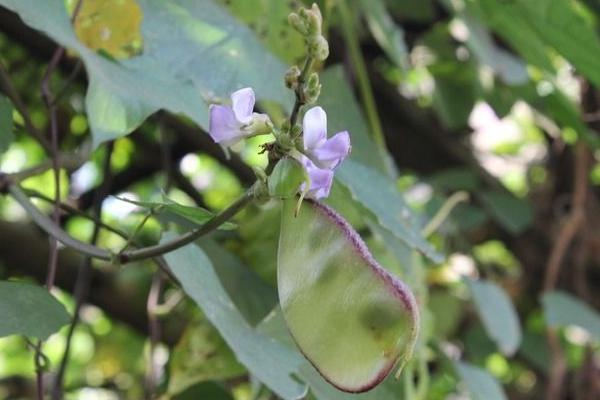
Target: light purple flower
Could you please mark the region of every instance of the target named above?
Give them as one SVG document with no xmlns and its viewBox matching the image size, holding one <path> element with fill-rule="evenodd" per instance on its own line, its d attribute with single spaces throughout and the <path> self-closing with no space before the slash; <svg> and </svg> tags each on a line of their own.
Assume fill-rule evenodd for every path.
<svg viewBox="0 0 600 400">
<path fill-rule="evenodd" d="M 209 133 L 215 142 L 226 146 L 230 146 L 247 137 L 271 132 L 272 123 L 266 114 L 253 113 L 253 109 L 255 104 L 255 96 L 253 88 L 243 88 L 231 94 L 232 106 L 212 104 L 209 108 Z"/>
<path fill-rule="evenodd" d="M 321 168 L 332 169 L 341 163 L 350 152 L 351 148 L 349 133 L 346 131 L 342 131 L 327 139 L 327 116 L 324 110 L 320 107 L 313 107 L 305 113 L 303 121 L 303 134 L 305 154 L 310 158 L 317 167 Z"/>
<path fill-rule="evenodd" d="M 305 197 L 317 200 L 319 199 L 328 197 L 333 181 L 334 174 L 332 170 L 319 168 L 306 156 L 302 156 L 300 160 L 306 171 L 310 179 L 310 187 L 307 192 Z M 306 183 L 305 182 L 299 189 L 304 192 Z"/>
</svg>

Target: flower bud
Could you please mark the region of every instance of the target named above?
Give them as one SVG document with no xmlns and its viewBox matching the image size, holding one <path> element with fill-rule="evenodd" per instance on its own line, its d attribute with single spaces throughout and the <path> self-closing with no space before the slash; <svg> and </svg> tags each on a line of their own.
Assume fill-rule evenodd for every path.
<svg viewBox="0 0 600 400">
<path fill-rule="evenodd" d="M 319 78 L 317 73 L 312 72 L 309 77 L 306 85 L 303 90 L 303 96 L 306 103 L 310 104 L 315 102 L 318 98 L 320 94 L 321 86 L 319 82 Z"/>
<path fill-rule="evenodd" d="M 308 35 L 308 28 L 304 18 L 301 18 L 301 16 L 295 13 L 290 13 L 288 17 L 288 21 L 293 28 L 298 31 L 301 35 L 305 36 Z M 301 9 L 300 12 L 301 14 L 303 9 Z"/>
<path fill-rule="evenodd" d="M 285 78 L 285 84 L 287 88 L 294 89 L 297 87 L 298 83 L 298 79 L 301 74 L 301 71 L 298 66 L 294 65 L 286 71 Z"/>
<path fill-rule="evenodd" d="M 304 12 L 306 20 L 306 24 L 308 29 L 308 34 L 311 36 L 320 36 L 322 31 L 322 16 L 319 8 L 316 3 L 313 3 L 311 9 Z"/>
<path fill-rule="evenodd" d="M 309 52 L 313 57 L 319 61 L 324 61 L 328 57 L 329 53 L 329 48 L 327 40 L 322 36 L 321 35 L 311 38 L 308 44 Z"/>
</svg>

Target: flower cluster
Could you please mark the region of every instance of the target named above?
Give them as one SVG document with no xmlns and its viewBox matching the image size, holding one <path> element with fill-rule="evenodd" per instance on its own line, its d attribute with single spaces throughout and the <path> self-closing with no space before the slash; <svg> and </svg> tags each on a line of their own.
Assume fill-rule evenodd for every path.
<svg viewBox="0 0 600 400">
<path fill-rule="evenodd" d="M 309 182 L 303 183 L 299 189 L 306 193 L 306 197 L 320 199 L 328 196 L 333 181 L 334 169 L 344 160 L 351 150 L 349 133 L 345 131 L 340 132 L 328 139 L 327 134 L 327 115 L 321 107 L 313 107 L 305 113 L 302 126 L 303 134 L 303 142 L 296 151 L 291 151 L 290 155 L 300 162 L 307 174 Z M 254 113 L 255 96 L 252 88 L 245 88 L 234 92 L 231 96 L 232 105 L 211 105 L 209 111 L 209 133 L 214 141 L 225 146 L 230 146 L 245 138 L 261 134 L 272 133 L 274 129 L 269 117 L 265 114 Z"/>
</svg>

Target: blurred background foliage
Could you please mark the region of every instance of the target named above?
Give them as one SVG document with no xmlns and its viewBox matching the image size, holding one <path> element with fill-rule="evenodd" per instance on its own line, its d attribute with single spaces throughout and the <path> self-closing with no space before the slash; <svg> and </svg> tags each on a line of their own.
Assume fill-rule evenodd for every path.
<svg viewBox="0 0 600 400">
<path fill-rule="evenodd" d="M 320 0 L 332 56 L 320 67 L 323 87 L 319 102 L 328 112 L 330 131 L 350 130 L 353 146 L 352 158 L 340 171 L 328 202 L 353 223 L 380 262 L 410 285 L 419 301 L 424 321 L 415 354 L 398 382 L 390 378 L 373 392 L 353 397 L 329 387 L 307 364 L 270 366 L 295 375 L 310 386 L 310 399 L 599 399 L 600 283 L 599 191 L 600 179 L 600 48 L 598 3 L 586 0 Z M 56 95 L 60 148 L 75 161 L 61 170 L 60 198 L 67 205 L 60 221 L 73 237 L 89 242 L 95 223 L 87 217 L 101 195 L 101 220 L 119 231 L 101 230 L 96 243 L 118 251 L 149 211 L 120 199 L 162 203 L 165 199 L 218 212 L 232 202 L 254 179 L 251 167 L 267 165 L 259 149 L 269 138 L 253 138 L 228 156 L 206 136 L 208 104 L 243 86 L 255 87 L 261 109 L 280 122 L 291 108 L 294 96 L 282 84 L 287 65 L 300 62 L 304 55 L 302 38 L 287 25 L 287 16 L 301 1 L 259 0 L 172 1 L 148 0 L 83 0 L 72 29 L 67 16 L 76 9 L 76 1 L 0 0 L 0 171 L 13 174 L 47 161 L 45 150 L 26 131 L 49 135 L 49 116 L 40 94 L 40 83 L 58 44 L 68 48 L 50 81 Z M 271 399 L 277 382 L 260 382 L 232 338 L 217 326 L 180 289 L 163 278 L 150 261 L 121 266 L 94 261 L 65 373 L 64 394 L 67 399 Z M 276 304 L 276 253 L 279 230 L 279 208 L 271 203 L 246 209 L 235 221 L 237 229 L 219 231 L 199 244 L 214 267 L 219 281 L 253 334 L 273 339 L 298 356 L 277 311 L 269 314 Z M 0 279 L 36 283 L 45 281 L 48 241 L 10 197 L 0 197 Z M 0 398 L 26 399 L 35 397 L 33 352 L 23 336 L 0 337 Z M 82 258 L 72 250 L 62 248 L 54 294 L 73 316 L 75 308 L 74 287 Z M 193 223 L 175 213 L 152 214 L 135 239 L 143 245 L 157 243 L 166 224 L 173 223 L 185 231 Z M 51 170 L 22 181 L 39 208 L 49 213 L 55 189 Z M 69 329 L 67 325 L 43 343 L 49 388 L 63 356 Z M 158 305 L 146 306 L 150 288 L 158 292 Z"/>
</svg>

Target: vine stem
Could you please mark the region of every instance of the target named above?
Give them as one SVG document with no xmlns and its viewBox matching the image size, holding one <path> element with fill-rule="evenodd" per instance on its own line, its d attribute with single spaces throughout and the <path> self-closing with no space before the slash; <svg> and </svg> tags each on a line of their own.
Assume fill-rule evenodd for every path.
<svg viewBox="0 0 600 400">
<path fill-rule="evenodd" d="M 384 155 L 386 160 L 388 160 L 386 142 L 381 123 L 378 114 L 372 88 L 368 76 L 366 64 L 361 52 L 358 38 L 356 34 L 355 26 L 352 20 L 352 16 L 345 0 L 339 0 L 336 3 L 341 19 L 342 28 L 345 41 L 350 53 L 350 57 L 356 73 L 357 78 L 362 101 L 365 109 L 373 137 L 379 151 Z"/>
<path fill-rule="evenodd" d="M 297 121 L 298 116 L 300 109 L 305 103 L 302 91 L 308 74 L 312 68 L 314 61 L 313 57 L 307 55 L 300 75 L 298 78 L 298 82 L 297 86 L 295 90 L 295 101 L 292 112 L 290 116 L 290 128 L 294 127 Z"/>
<path fill-rule="evenodd" d="M 254 200 L 254 192 L 252 187 L 227 208 L 200 227 L 190 231 L 168 242 L 156 245 L 126 251 L 117 256 L 110 251 L 76 239 L 71 236 L 35 207 L 20 187 L 13 183 L 8 183 L 8 191 L 40 228 L 63 244 L 91 257 L 113 262 L 124 263 L 157 257 L 186 245 L 215 230 L 221 225 L 229 220 Z"/>
</svg>

